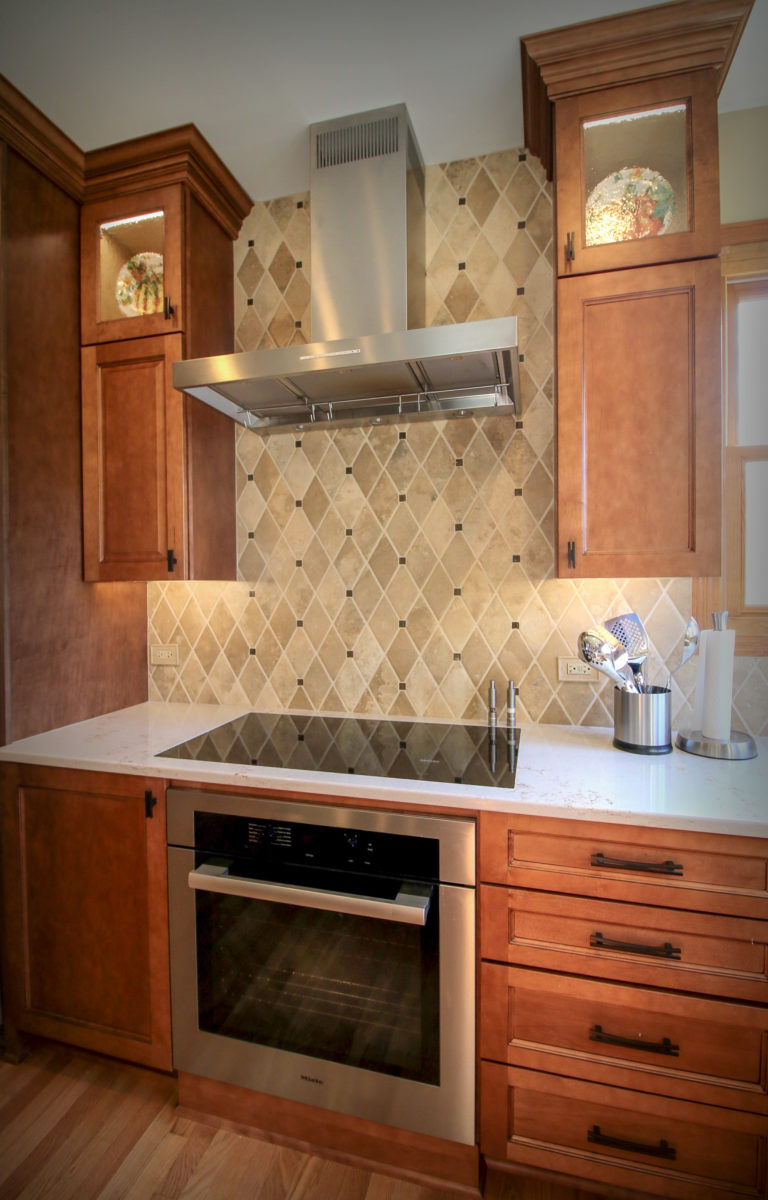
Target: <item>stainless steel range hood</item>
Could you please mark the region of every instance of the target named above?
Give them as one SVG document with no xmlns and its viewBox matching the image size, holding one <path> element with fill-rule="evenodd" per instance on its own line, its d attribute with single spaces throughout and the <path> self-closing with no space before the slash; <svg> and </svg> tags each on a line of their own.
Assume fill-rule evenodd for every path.
<svg viewBox="0 0 768 1200">
<path fill-rule="evenodd" d="M 312 328 L 316 342 L 175 363 L 173 384 L 252 429 L 266 434 L 290 427 L 311 430 L 342 424 L 367 424 L 488 413 L 520 413 L 516 317 L 424 328 L 425 237 L 423 165 L 404 104 L 311 127 L 311 220 Z"/>
</svg>

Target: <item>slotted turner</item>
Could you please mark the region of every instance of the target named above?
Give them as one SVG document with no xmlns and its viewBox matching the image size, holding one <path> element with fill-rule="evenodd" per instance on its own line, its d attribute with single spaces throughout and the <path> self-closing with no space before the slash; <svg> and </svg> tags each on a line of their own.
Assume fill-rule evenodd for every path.
<svg viewBox="0 0 768 1200">
<path fill-rule="evenodd" d="M 604 627 L 618 639 L 626 649 L 628 654 L 628 663 L 632 671 L 639 692 L 645 692 L 647 687 L 642 668 L 648 656 L 649 647 L 647 634 L 640 618 L 636 613 L 627 613 L 604 621 Z"/>
</svg>

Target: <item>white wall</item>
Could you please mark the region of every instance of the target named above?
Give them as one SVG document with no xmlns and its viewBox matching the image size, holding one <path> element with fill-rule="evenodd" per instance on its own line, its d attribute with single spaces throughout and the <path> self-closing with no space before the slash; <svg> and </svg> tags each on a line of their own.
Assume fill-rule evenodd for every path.
<svg viewBox="0 0 768 1200">
<path fill-rule="evenodd" d="M 720 199 L 722 224 L 768 218 L 768 106 L 719 114 Z"/>
</svg>

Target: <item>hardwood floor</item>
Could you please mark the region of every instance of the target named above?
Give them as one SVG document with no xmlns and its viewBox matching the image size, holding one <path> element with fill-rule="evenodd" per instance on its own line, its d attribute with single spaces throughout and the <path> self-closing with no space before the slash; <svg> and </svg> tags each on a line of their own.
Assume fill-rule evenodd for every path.
<svg viewBox="0 0 768 1200">
<path fill-rule="evenodd" d="M 175 1106 L 175 1083 L 171 1077 L 41 1040 L 21 1064 L 0 1063 L 0 1200 L 244 1200 L 455 1200 L 457 1192 L 429 1187 L 302 1152 L 270 1141 L 178 1116 Z M 485 1200 L 597 1200 L 593 1193 L 508 1176 L 490 1181 Z"/>
</svg>

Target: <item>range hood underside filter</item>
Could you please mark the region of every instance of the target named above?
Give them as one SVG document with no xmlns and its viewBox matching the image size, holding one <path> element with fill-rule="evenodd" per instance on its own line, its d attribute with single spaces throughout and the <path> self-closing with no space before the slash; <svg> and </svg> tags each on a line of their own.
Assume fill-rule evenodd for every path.
<svg viewBox="0 0 768 1200">
<path fill-rule="evenodd" d="M 327 428 L 331 425 L 377 423 L 499 412 L 520 414 L 516 318 L 502 318 L 456 326 L 446 326 L 272 350 L 250 352 L 174 364 L 174 385 L 220 410 L 248 428 L 267 433 L 301 425 L 304 430 Z M 334 358 L 356 365 L 329 365 Z"/>
</svg>

